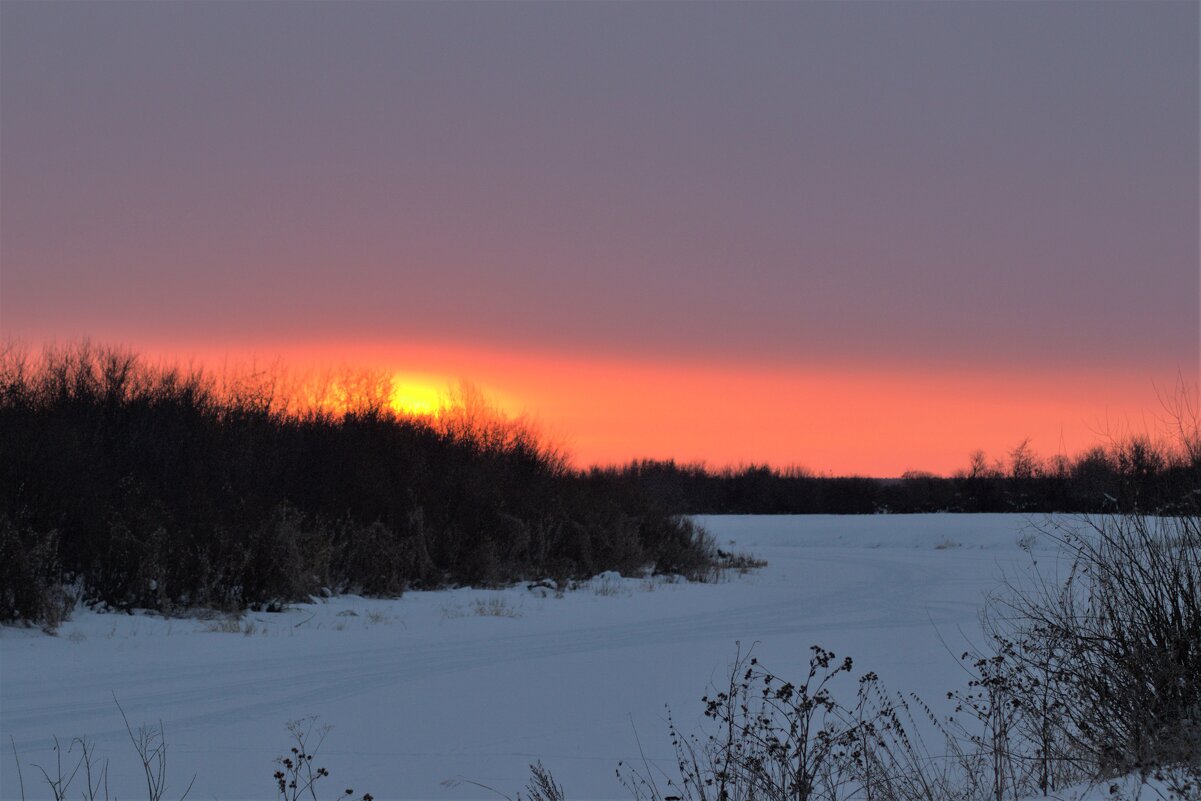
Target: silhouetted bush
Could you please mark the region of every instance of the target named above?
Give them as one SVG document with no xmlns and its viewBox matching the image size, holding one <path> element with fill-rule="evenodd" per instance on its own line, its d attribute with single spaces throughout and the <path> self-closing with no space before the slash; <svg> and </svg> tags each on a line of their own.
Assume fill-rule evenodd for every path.
<svg viewBox="0 0 1201 801">
<path fill-rule="evenodd" d="M 120 609 L 270 608 L 324 589 L 393 595 L 410 588 L 462 584 L 489 585 L 538 578 L 582 578 L 606 570 L 699 570 L 710 557 L 690 523 L 672 516 L 641 489 L 594 484 L 568 469 L 562 454 L 543 444 L 529 427 L 491 411 L 478 393 L 465 386 L 438 418 L 405 417 L 388 408 L 387 378 L 372 374 L 345 376 L 324 389 L 290 393 L 284 371 L 220 375 L 143 363 L 127 351 L 85 345 L 47 349 L 36 359 L 10 346 L 0 355 L 0 548 L 14 555 L 1 566 L 4 619 L 53 620 L 47 588 L 77 581 L 84 599 Z"/>
<path fill-rule="evenodd" d="M 697 527 L 688 519 L 663 518 L 656 522 L 658 530 L 654 538 L 657 542 L 655 557 L 655 572 L 662 574 L 678 574 L 693 580 L 706 580 L 717 566 L 717 553 L 714 541 L 704 530 Z"/>
<path fill-rule="evenodd" d="M 1034 583 L 1013 586 L 995 603 L 987 620 L 996 642 L 1005 644 L 1002 677 L 1027 676 L 1055 709 L 1055 730 L 1060 738 L 1107 775 L 1177 763 L 1201 765 L 1201 506 L 1194 505 L 1191 512 L 1175 516 L 1111 515 L 1090 520 L 1085 532 L 1056 527 L 1047 532 L 1063 546 L 1069 561 L 1065 575 L 1038 575 Z"/>
<path fill-rule="evenodd" d="M 52 630 L 62 620 L 71 601 L 64 587 L 57 554 L 57 536 L 55 532 L 41 533 L 28 529 L 19 529 L 5 516 L 0 516 L 0 622 L 28 621 L 42 623 Z"/>
</svg>

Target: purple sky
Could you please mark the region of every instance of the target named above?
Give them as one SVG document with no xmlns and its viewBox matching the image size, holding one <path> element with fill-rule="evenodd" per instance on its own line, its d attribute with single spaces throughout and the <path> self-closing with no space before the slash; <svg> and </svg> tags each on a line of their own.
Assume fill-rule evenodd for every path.
<svg viewBox="0 0 1201 801">
<path fill-rule="evenodd" d="M 526 351 L 800 367 L 913 363 L 931 370 L 1054 368 L 1125 375 L 1139 366 L 1195 374 L 1198 362 L 1198 3 L 494 3 L 7 3 L 2 12 L 0 333 L 37 341 L 83 335 L 129 343 L 408 340 Z"/>
</svg>

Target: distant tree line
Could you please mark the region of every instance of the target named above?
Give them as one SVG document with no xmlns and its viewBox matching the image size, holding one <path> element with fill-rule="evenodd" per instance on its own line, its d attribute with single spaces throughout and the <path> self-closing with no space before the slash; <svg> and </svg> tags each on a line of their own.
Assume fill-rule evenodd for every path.
<svg viewBox="0 0 1201 801">
<path fill-rule="evenodd" d="M 645 569 L 703 577 L 716 555 L 701 533 L 638 487 L 611 488 L 581 478 L 527 426 L 491 411 L 476 392 L 462 391 L 437 419 L 406 416 L 389 407 L 389 377 L 360 371 L 292 387 L 282 369 L 222 374 L 145 362 L 126 350 L 85 345 L 46 349 L 36 356 L 12 345 L 0 352 L 0 620 L 25 619 L 53 624 L 64 609 L 81 599 L 119 609 L 146 608 L 167 612 L 195 606 L 231 610 L 273 606 L 326 591 L 397 595 L 407 588 L 497 584 L 528 579 L 566 580 L 608 570 L 631 573 Z"/>
<path fill-rule="evenodd" d="M 1201 495 L 1201 447 L 1194 433 L 1182 437 L 1175 431 L 1171 446 L 1148 436 L 1135 436 L 1091 449 L 1075 457 L 1040 458 L 1025 441 L 1013 449 L 1004 460 L 989 460 L 981 450 L 970 455 L 968 467 L 948 477 L 913 471 L 894 479 L 820 476 L 798 469 L 776 469 L 763 464 L 714 470 L 698 464 L 643 460 L 612 468 L 592 468 L 586 478 L 597 487 L 654 497 L 669 511 L 684 514 L 852 514 L 948 512 L 1097 513 L 1169 513 L 1184 499 Z"/>
</svg>

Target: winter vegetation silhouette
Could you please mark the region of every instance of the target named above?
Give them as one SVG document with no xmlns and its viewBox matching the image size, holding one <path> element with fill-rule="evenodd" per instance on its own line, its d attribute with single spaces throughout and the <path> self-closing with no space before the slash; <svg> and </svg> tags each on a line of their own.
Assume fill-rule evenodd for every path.
<svg viewBox="0 0 1201 801">
<path fill-rule="evenodd" d="M 701 577 L 718 563 L 706 538 L 686 519 L 672 514 L 639 489 L 617 492 L 573 474 L 561 454 L 543 443 L 530 426 L 489 408 L 478 391 L 460 388 L 437 418 L 402 415 L 388 405 L 387 377 L 360 372 L 334 378 L 318 387 L 289 388 L 282 370 L 220 375 L 169 365 L 149 365 L 123 349 L 84 345 L 46 349 L 36 358 L 13 346 L 0 355 L 0 620 L 27 620 L 53 626 L 76 600 L 118 609 L 156 610 L 269 608 L 324 592 L 398 595 L 407 589 L 462 585 L 488 586 L 528 579 L 568 580 L 609 570 L 666 572 Z"/>
<path fill-rule="evenodd" d="M 991 459 L 980 449 L 970 454 L 968 467 L 946 477 L 914 470 L 892 479 L 819 475 L 801 468 L 781 468 L 754 464 L 736 468 L 708 469 L 702 464 L 680 464 L 673 461 L 639 460 L 615 468 L 592 468 L 589 480 L 614 487 L 625 486 L 651 494 L 672 511 L 691 514 L 852 514 L 952 512 L 1087 513 L 1169 510 L 1194 486 L 1201 468 L 1201 450 L 1194 430 L 1165 436 L 1142 434 L 1115 437 L 1076 456 L 1040 457 L 1025 439 L 1002 457 Z M 1177 395 L 1182 403 L 1189 397 L 1183 393 Z"/>
<path fill-rule="evenodd" d="M 149 364 L 128 350 L 86 343 L 45 349 L 37 355 L 11 343 L 0 354 L 0 568 L 4 573 L 0 619 L 53 623 L 78 599 L 119 609 L 265 608 L 326 591 L 396 596 L 405 590 L 466 584 L 488 586 L 523 580 L 565 581 L 607 571 L 673 573 L 703 579 L 725 558 L 684 515 L 703 513 L 854 514 L 937 512 L 1171 512 L 1199 483 L 1201 452 L 1190 395 L 1181 391 L 1174 400 L 1178 430 L 1170 438 L 1131 436 L 1071 457 L 1042 459 L 1023 441 L 1002 462 L 975 451 L 967 468 L 948 478 L 915 473 L 896 479 L 822 476 L 759 465 L 718 470 L 666 461 L 635 461 L 623 467 L 576 469 L 525 420 L 508 417 L 468 383 L 450 391 L 438 415 L 410 414 L 391 405 L 391 377 L 364 369 L 295 377 L 282 366 L 219 373 L 169 364 Z"/>
</svg>

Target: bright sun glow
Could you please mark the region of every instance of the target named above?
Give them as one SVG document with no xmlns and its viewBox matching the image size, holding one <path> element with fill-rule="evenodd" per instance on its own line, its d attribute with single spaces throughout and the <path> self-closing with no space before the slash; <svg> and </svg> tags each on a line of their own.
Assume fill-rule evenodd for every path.
<svg viewBox="0 0 1201 801">
<path fill-rule="evenodd" d="M 437 387 L 446 385 L 423 377 L 402 374 L 398 374 L 394 376 L 390 403 L 393 409 L 400 414 L 420 416 L 431 416 L 437 413 L 443 401 L 445 390 Z"/>
</svg>

